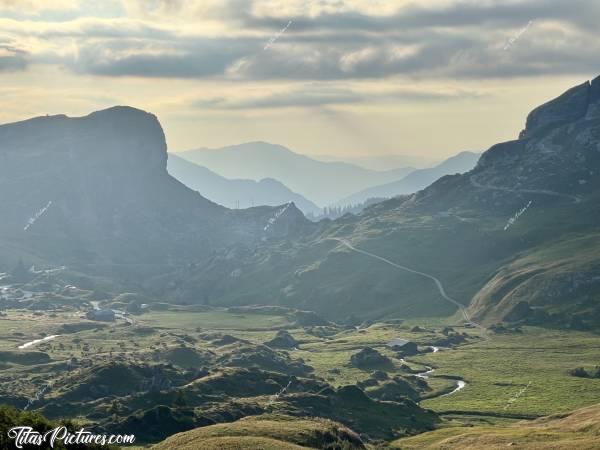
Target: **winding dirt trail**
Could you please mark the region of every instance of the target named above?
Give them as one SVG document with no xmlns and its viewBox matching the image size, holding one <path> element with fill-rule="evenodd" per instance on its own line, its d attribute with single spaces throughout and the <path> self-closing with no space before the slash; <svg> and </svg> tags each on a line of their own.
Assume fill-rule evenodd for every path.
<svg viewBox="0 0 600 450">
<path fill-rule="evenodd" d="M 557 197 L 564 198 L 574 201 L 574 203 L 580 203 L 582 199 L 576 196 L 557 192 L 549 190 L 523 189 L 515 189 L 504 187 L 495 186 L 489 185 L 485 185 L 480 183 L 476 180 L 474 174 L 469 178 L 472 185 L 477 188 L 482 189 L 494 190 L 519 194 L 525 193 L 528 194 L 533 194 L 548 195 Z"/>
<path fill-rule="evenodd" d="M 434 276 L 393 262 L 387 259 L 364 250 L 354 247 L 350 242 L 341 238 L 331 237 L 327 240 L 334 240 L 341 243 L 351 250 L 381 261 L 401 270 L 405 271 L 428 278 L 434 282 L 440 295 L 446 300 L 458 308 L 462 315 L 465 321 L 475 327 L 479 328 L 482 336 L 487 338 L 485 331 L 486 331 L 485 327 L 471 320 L 471 319 L 463 304 L 448 296 L 440 280 Z"/>
</svg>

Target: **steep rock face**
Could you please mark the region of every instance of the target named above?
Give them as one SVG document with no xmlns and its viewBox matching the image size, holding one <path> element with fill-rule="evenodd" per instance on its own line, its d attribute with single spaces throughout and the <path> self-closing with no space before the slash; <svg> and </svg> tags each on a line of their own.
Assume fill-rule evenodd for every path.
<svg viewBox="0 0 600 450">
<path fill-rule="evenodd" d="M 258 241 L 269 218 L 274 214 L 275 208 L 258 208 L 242 211 L 228 210 L 206 199 L 168 175 L 165 135 L 155 115 L 128 107 L 115 107 L 78 118 L 63 116 L 40 117 L 22 122 L 0 126 L 0 201 L 3 206 L 3 220 L 0 224 L 0 240 L 33 255 L 63 264 L 81 264 L 87 267 L 107 266 L 116 263 L 129 267 L 155 267 L 160 271 L 166 265 L 175 265 L 183 261 L 200 261 L 217 249 L 234 243 Z"/>
<path fill-rule="evenodd" d="M 63 115 L 42 117 L 0 126 L 0 141 L 3 147 L 0 155 L 4 176 L 11 176 L 9 169 L 28 171 L 35 169 L 52 169 L 62 164 L 76 166 L 77 170 L 93 177 L 113 177 L 125 175 L 136 177 L 164 172 L 166 168 L 166 145 L 164 133 L 156 117 L 143 111 L 128 107 L 114 107 L 109 109 L 96 112 L 84 117 L 72 118 Z"/>
<path fill-rule="evenodd" d="M 521 133 L 520 139 L 496 144 L 482 155 L 474 170 L 462 176 L 444 177 L 413 197 L 413 203 L 424 208 L 447 208 L 448 204 L 507 212 L 519 208 L 531 201 L 537 204 L 572 203 L 579 202 L 600 189 L 600 77 L 593 81 L 584 83 L 569 90 L 557 98 L 533 110 L 528 116 L 526 129 Z"/>
<path fill-rule="evenodd" d="M 538 131 L 542 130 L 549 126 L 556 126 L 556 125 L 577 120 L 585 116 L 590 102 L 591 83 L 587 81 L 584 83 L 570 89 L 557 98 L 535 109 L 528 115 L 525 129 L 521 134 L 521 138 L 529 137 L 533 135 Z"/>
</svg>

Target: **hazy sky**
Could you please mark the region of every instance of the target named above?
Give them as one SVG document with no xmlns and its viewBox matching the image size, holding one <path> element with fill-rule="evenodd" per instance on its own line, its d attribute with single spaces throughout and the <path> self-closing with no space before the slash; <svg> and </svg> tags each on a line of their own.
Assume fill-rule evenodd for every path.
<svg viewBox="0 0 600 450">
<path fill-rule="evenodd" d="M 127 104 L 155 113 L 163 123 L 170 150 L 220 146 L 256 140 L 278 143 L 307 154 L 351 155 L 396 153 L 442 157 L 463 150 L 484 150 L 494 143 L 516 137 L 529 110 L 570 87 L 600 74 L 600 42 L 597 22 L 600 15 L 600 0 L 523 0 L 519 1 L 463 0 L 102 0 L 0 0 L 0 123 L 46 114 L 82 115 L 117 104 Z"/>
</svg>

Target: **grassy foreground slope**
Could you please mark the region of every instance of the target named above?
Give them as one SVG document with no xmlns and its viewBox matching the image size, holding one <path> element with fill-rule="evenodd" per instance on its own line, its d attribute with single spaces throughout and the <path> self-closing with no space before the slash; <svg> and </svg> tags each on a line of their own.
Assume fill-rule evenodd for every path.
<svg viewBox="0 0 600 450">
<path fill-rule="evenodd" d="M 458 376 L 466 381 L 466 388 L 450 396 L 421 401 L 421 405 L 441 413 L 460 412 L 464 414 L 475 413 L 496 416 L 536 417 L 566 412 L 600 403 L 600 379 L 572 377 L 569 372 L 572 368 L 582 367 L 591 372 L 600 362 L 600 351 L 598 347 L 598 337 L 595 333 L 545 329 L 534 327 L 523 327 L 521 333 L 491 335 L 490 339 L 457 347 L 449 351 L 443 351 L 414 359 L 437 368 L 435 376 Z"/>
<path fill-rule="evenodd" d="M 599 322 L 600 316 L 600 284 L 598 252 L 600 245 L 600 233 L 595 232 L 586 234 L 573 233 L 540 246 L 518 257 L 498 270 L 494 277 L 477 293 L 470 307 L 473 316 L 487 323 L 493 323 L 507 318 L 513 322 L 524 322 L 548 325 L 566 325 L 576 329 L 589 329 Z"/>
<path fill-rule="evenodd" d="M 201 448 L 208 450 L 217 449 L 262 449 L 266 450 L 275 449 L 305 449 L 309 448 L 358 450 L 366 448 L 358 436 L 354 432 L 340 424 L 332 421 L 321 419 L 298 419 L 282 416 L 267 416 L 263 417 L 248 417 L 232 423 L 213 425 L 174 435 L 163 442 L 153 447 L 153 450 L 191 450 Z"/>
<path fill-rule="evenodd" d="M 546 417 L 529 422 L 521 422 L 512 425 L 491 427 L 487 426 L 446 428 L 423 434 L 418 436 L 396 441 L 392 444 L 392 448 L 400 448 L 404 450 L 417 449 L 456 449 L 467 450 L 484 448 L 490 450 L 505 448 L 509 447 L 530 450 L 588 450 L 600 448 L 600 404 L 590 407 L 577 410 L 571 413 Z"/>
</svg>

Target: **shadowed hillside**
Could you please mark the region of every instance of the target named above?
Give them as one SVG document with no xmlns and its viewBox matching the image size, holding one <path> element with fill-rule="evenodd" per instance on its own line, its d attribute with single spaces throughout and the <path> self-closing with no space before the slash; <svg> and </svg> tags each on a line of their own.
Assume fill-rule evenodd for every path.
<svg viewBox="0 0 600 450">
<path fill-rule="evenodd" d="M 367 317 L 379 317 L 386 314 L 406 316 L 448 315 L 457 312 L 457 304 L 468 306 L 472 298 L 477 298 L 471 314 L 487 323 L 504 319 L 518 322 L 556 324 L 580 327 L 593 327 L 600 312 L 597 305 L 598 291 L 597 227 L 600 162 L 600 82 L 600 78 L 574 88 L 532 112 L 519 139 L 495 145 L 482 155 L 476 167 L 466 174 L 446 176 L 414 195 L 398 197 L 369 207 L 359 216 L 346 216 L 332 222 L 324 222 L 315 236 L 285 247 L 277 246 L 259 248 L 254 258 L 244 260 L 234 283 L 223 284 L 217 281 L 222 265 L 212 264 L 196 279 L 213 286 L 216 301 L 227 304 L 261 302 L 284 304 L 319 311 L 334 319 L 352 313 Z M 443 298 L 433 279 L 438 281 L 455 303 Z M 355 250 L 337 241 L 334 237 L 350 243 Z"/>
<path fill-rule="evenodd" d="M 240 179 L 229 179 L 220 176 L 204 167 L 192 163 L 170 152 L 168 162 L 168 170 L 171 175 L 193 190 L 197 191 L 207 198 L 221 205 L 231 208 L 247 208 L 259 205 L 278 206 L 292 201 L 305 214 L 319 215 L 321 211 L 314 203 L 288 189 L 283 183 L 271 178 L 266 178 L 259 181 Z"/>
</svg>

